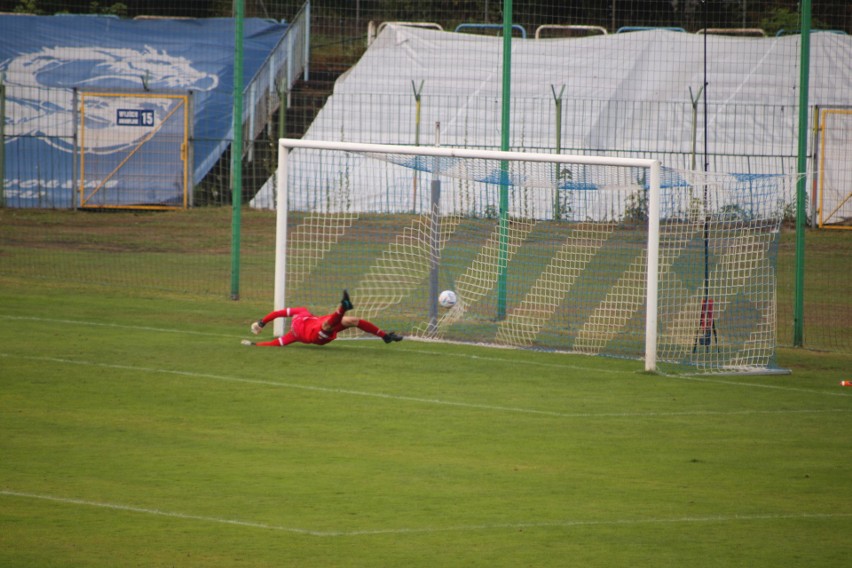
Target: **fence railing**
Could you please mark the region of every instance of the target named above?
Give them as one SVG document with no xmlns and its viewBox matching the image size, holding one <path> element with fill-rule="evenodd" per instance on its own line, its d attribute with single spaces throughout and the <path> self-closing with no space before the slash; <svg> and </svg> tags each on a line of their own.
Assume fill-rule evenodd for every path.
<svg viewBox="0 0 852 568">
<path fill-rule="evenodd" d="M 555 152 L 558 147 L 562 153 L 660 159 L 668 167 L 684 169 L 703 165 L 704 149 L 700 132 L 704 124 L 697 122 L 697 132 L 689 131 L 692 109 L 690 103 L 583 100 L 562 100 L 561 123 L 558 129 L 553 98 L 514 98 L 515 115 L 526 117 L 512 126 L 511 150 L 534 152 Z M 368 94 L 335 94 L 335 104 L 325 106 L 306 136 L 316 139 L 419 145 L 432 145 L 435 141 L 433 131 L 435 122 L 441 122 L 441 145 L 485 149 L 498 147 L 497 132 L 485 132 L 499 110 L 491 97 L 422 96 L 419 128 L 415 116 L 415 100 L 410 96 Z M 10 207 L 73 208 L 71 195 L 78 181 L 76 135 L 61 134 L 61 125 L 44 122 L 25 127 L 15 123 L 6 128 L 7 141 L 13 137 L 33 139 L 32 148 L 64 148 L 64 152 L 34 152 L 13 150 L 27 145 L 9 146 L 5 156 L 7 189 L 4 202 Z M 707 155 L 712 170 L 743 174 L 788 174 L 796 171 L 796 147 L 784 141 L 791 128 L 789 110 L 782 106 L 738 104 L 726 106 L 724 113 L 735 118 L 729 122 L 734 125 L 733 135 L 712 144 Z M 243 181 L 247 198 L 253 196 L 275 171 L 273 137 L 246 137 L 245 155 L 251 165 Z M 255 85 L 263 84 L 263 91 L 252 89 L 256 107 L 252 114 L 246 110 L 246 128 L 253 124 L 257 135 L 263 130 L 262 119 L 277 101 L 278 91 L 269 85 L 274 74 L 256 75 Z M 201 184 L 220 198 L 193 201 L 199 204 L 224 203 L 228 187 L 227 159 L 212 169 Z M 74 90 L 38 88 L 38 99 L 72 107 Z M 37 171 L 39 177 L 25 188 L 17 187 L 14 172 L 20 170 Z M 223 151 L 229 146 L 230 139 L 192 139 L 189 144 L 221 146 Z M 724 114 L 711 106 L 711 114 L 718 117 Z M 38 196 L 26 204 L 19 198 Z M 10 85 L 7 89 L 13 97 L 16 88 Z M 627 131 L 643 132 L 639 138 Z M 693 153 L 693 134 L 698 140 Z M 278 67 L 281 73 L 286 73 L 286 65 Z M 595 116 L 611 117 L 602 121 Z"/>
<path fill-rule="evenodd" d="M 243 92 L 243 119 L 245 140 L 254 140 L 270 121 L 274 113 L 282 107 L 282 102 L 286 108 L 286 96 L 303 73 L 306 79 L 309 74 L 310 40 L 310 1 L 307 1 L 289 24 L 287 31 L 249 82 Z M 246 144 L 244 154 L 251 158 L 252 145 Z"/>
</svg>

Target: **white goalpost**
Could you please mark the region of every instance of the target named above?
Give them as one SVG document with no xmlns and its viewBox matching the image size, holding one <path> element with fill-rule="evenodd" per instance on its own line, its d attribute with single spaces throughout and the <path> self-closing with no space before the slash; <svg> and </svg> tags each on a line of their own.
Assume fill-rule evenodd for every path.
<svg viewBox="0 0 852 568">
<path fill-rule="evenodd" d="M 714 175 L 664 169 L 658 160 L 448 148 L 280 139 L 274 206 L 277 212 L 273 309 L 302 304 L 321 311 L 335 306 L 342 288 L 350 289 L 357 314 L 410 337 L 644 359 L 645 370 L 656 371 L 660 366 L 704 372 L 765 372 L 773 370 L 776 333 L 774 256 L 783 205 L 780 195 L 793 183 L 787 177 Z M 445 289 L 455 290 L 459 301 L 449 309 L 439 308 L 436 298 Z M 283 334 L 283 321 L 277 320 L 275 334 Z"/>
</svg>

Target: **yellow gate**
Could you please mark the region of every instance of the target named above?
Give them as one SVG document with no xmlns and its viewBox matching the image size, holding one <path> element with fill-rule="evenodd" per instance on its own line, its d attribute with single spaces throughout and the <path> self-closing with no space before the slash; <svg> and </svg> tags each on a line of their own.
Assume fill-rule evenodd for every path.
<svg viewBox="0 0 852 568">
<path fill-rule="evenodd" d="M 817 220 L 820 228 L 852 229 L 852 160 L 852 108 L 821 108 L 817 113 L 818 152 L 817 201 Z"/>
<path fill-rule="evenodd" d="M 83 92 L 80 96 L 79 129 L 80 166 L 79 195 L 79 207 L 86 208 L 176 209 L 189 207 L 189 96 L 172 94 Z"/>
</svg>

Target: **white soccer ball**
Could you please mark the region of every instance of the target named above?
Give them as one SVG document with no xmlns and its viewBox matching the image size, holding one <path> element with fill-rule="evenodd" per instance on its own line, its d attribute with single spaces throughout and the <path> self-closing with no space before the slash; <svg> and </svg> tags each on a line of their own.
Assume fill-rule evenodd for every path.
<svg viewBox="0 0 852 568">
<path fill-rule="evenodd" d="M 439 295 L 438 300 L 439 305 L 444 308 L 451 308 L 456 304 L 458 300 L 457 296 L 455 292 L 451 290 L 445 290 Z"/>
</svg>

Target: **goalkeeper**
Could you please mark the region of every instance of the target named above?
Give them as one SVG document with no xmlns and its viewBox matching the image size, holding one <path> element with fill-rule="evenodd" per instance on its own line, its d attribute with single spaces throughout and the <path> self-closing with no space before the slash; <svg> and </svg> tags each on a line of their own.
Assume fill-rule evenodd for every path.
<svg viewBox="0 0 852 568">
<path fill-rule="evenodd" d="M 292 317 L 290 330 L 285 334 L 270 341 L 260 342 L 255 343 L 248 340 L 242 340 L 242 344 L 248 346 L 286 346 L 295 342 L 318 345 L 324 345 L 334 340 L 340 331 L 353 327 L 382 338 L 385 343 L 402 341 L 403 337 L 393 332 L 385 332 L 366 320 L 344 314 L 354 307 L 348 294 L 344 289 L 342 300 L 336 311 L 324 316 L 315 316 L 306 307 L 285 308 L 281 310 L 273 311 L 251 325 L 251 332 L 258 335 L 267 323 L 281 317 Z"/>
</svg>

